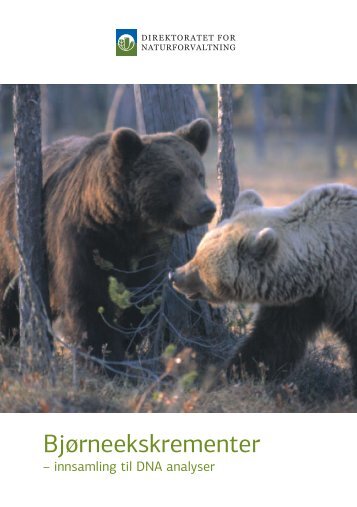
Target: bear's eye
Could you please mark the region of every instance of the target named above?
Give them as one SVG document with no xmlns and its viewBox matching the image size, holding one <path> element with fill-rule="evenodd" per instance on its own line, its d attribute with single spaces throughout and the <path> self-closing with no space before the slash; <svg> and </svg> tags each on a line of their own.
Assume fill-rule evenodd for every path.
<svg viewBox="0 0 357 507">
<path fill-rule="evenodd" d="M 199 181 L 202 186 L 206 185 L 205 184 L 205 177 L 203 173 L 200 173 L 198 176 Z"/>
</svg>

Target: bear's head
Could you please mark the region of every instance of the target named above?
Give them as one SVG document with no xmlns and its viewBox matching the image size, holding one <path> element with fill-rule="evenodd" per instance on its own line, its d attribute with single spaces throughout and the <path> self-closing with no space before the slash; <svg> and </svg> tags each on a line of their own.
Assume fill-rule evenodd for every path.
<svg viewBox="0 0 357 507">
<path fill-rule="evenodd" d="M 277 231 L 265 223 L 261 197 L 256 192 L 249 190 L 242 193 L 237 201 L 231 218 L 223 222 L 205 235 L 198 247 L 195 255 L 190 262 L 170 273 L 169 277 L 175 289 L 190 299 L 203 299 L 215 304 L 221 304 L 231 301 L 237 301 L 250 303 L 261 302 L 262 297 L 260 291 L 262 284 L 266 284 L 268 275 L 277 259 L 277 253 L 279 246 L 279 240 Z"/>
<path fill-rule="evenodd" d="M 208 198 L 205 188 L 205 170 L 201 157 L 206 150 L 210 135 L 210 126 L 206 120 L 198 119 L 187 125 L 180 128 L 173 133 L 168 133 L 140 136 L 133 130 L 126 128 L 121 128 L 113 132 L 111 139 L 112 157 L 120 171 L 128 191 L 129 203 L 135 217 L 152 230 L 166 230 L 176 232 L 184 232 L 194 227 L 210 222 L 216 210 L 214 203 Z"/>
</svg>

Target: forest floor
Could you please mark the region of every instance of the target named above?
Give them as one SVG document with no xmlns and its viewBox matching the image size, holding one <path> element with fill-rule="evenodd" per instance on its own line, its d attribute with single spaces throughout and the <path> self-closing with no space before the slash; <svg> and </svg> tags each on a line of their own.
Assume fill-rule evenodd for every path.
<svg viewBox="0 0 357 507">
<path fill-rule="evenodd" d="M 238 383 L 228 384 L 222 371 L 209 371 L 200 382 L 195 381 L 194 362 L 180 355 L 165 360 L 166 375 L 160 380 L 133 383 L 119 378 L 111 379 L 87 365 L 74 365 L 72 358 L 59 351 L 56 356 L 57 381 L 55 386 L 38 374 L 20 376 L 18 372 L 18 349 L 0 343 L 0 412 L 236 412 L 357 412 L 357 401 L 351 395 L 351 375 L 347 350 L 336 337 L 325 331 L 320 336 L 315 344 L 310 346 L 305 358 L 291 375 L 281 383 L 255 382 L 248 378 Z M 337 149 L 340 168 L 338 178 L 334 180 L 328 177 L 324 139 L 315 135 L 297 135 L 283 134 L 268 136 L 265 163 L 257 161 L 254 152 L 254 147 L 249 136 L 239 135 L 236 139 L 236 149 L 241 189 L 253 188 L 260 192 L 267 206 L 279 206 L 287 204 L 313 186 L 334 181 L 338 181 L 357 186 L 357 143 L 348 140 L 341 142 Z M 209 193 L 218 203 L 218 193 L 216 177 L 216 145 L 214 139 L 205 158 Z M 11 155 L 5 161 L 6 170 L 11 166 Z"/>
<path fill-rule="evenodd" d="M 18 372 L 19 357 L 18 348 L 0 344 L 0 412 L 148 412 L 171 413 L 175 412 L 196 413 L 279 412 L 357 412 L 357 400 L 351 395 L 351 376 L 347 349 L 328 333 L 324 333 L 308 351 L 306 356 L 284 382 L 266 382 L 263 378 L 257 382 L 247 378 L 229 385 L 222 370 L 208 369 L 205 375 L 197 377 L 192 353 L 188 348 L 169 359 L 163 359 L 163 373 L 158 379 L 133 381 L 120 377 L 110 378 L 104 373 L 93 368 L 91 364 L 75 364 L 70 355 L 59 352 L 55 355 L 56 383 L 52 384 L 48 377 L 37 373 L 22 375 Z"/>
</svg>

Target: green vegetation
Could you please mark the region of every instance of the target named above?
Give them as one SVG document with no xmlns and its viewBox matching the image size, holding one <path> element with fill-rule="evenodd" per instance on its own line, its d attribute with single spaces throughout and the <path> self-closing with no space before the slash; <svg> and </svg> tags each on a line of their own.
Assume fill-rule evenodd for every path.
<svg viewBox="0 0 357 507">
<path fill-rule="evenodd" d="M 130 300 L 131 295 L 129 290 L 125 286 L 123 283 L 119 283 L 115 277 L 110 276 L 109 279 L 109 289 L 108 287 L 110 299 L 122 310 L 129 308 L 132 304 Z"/>
</svg>

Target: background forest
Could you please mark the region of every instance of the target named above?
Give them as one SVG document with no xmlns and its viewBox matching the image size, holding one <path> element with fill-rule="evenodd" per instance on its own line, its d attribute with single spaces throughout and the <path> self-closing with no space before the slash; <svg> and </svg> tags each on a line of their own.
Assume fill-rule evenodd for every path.
<svg viewBox="0 0 357 507">
<path fill-rule="evenodd" d="M 235 132 L 236 157 L 242 189 L 252 186 L 264 194 L 267 205 L 283 205 L 312 185 L 331 178 L 353 183 L 357 177 L 357 85 L 233 85 L 233 124 Z M 45 145 L 64 136 L 76 134 L 89 135 L 122 126 L 137 127 L 133 85 L 42 85 L 42 144 Z M 3 84 L 0 95 L 0 171 L 13 167 L 12 86 Z M 194 88 L 200 115 L 209 118 L 214 127 L 217 121 L 217 94 L 215 85 L 199 85 Z M 217 147 L 214 135 L 206 160 L 209 182 L 209 189 L 213 197 L 217 197 L 216 172 Z"/>
</svg>

